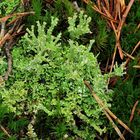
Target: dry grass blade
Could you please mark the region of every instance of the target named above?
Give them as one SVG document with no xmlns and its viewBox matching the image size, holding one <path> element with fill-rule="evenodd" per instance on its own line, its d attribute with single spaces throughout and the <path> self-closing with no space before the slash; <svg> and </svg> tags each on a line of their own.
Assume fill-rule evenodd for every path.
<svg viewBox="0 0 140 140">
<path fill-rule="evenodd" d="M 10 138 L 11 136 L 7 131 L 2 125 L 0 125 L 0 129 L 4 132 L 4 134 Z"/>
<path fill-rule="evenodd" d="M 11 39 L 12 38 L 12 34 L 15 30 L 15 27 L 13 26 L 6 34 L 5 31 L 5 22 L 10 18 L 14 16 L 18 17 L 12 21 L 12 22 L 14 26 L 15 24 L 18 20 L 20 18 L 27 15 L 34 14 L 34 12 L 25 12 L 23 13 L 18 13 L 9 15 L 2 18 L 0 18 L 0 21 L 3 28 L 1 29 L 0 38 L 0 48 L 4 45 L 6 41 Z"/>
<path fill-rule="evenodd" d="M 136 59 L 131 55 L 129 54 L 124 51 L 123 50 L 124 55 L 125 55 L 129 58 L 133 60 Z"/>
<path fill-rule="evenodd" d="M 119 33 L 120 33 L 124 23 L 129 12 L 134 2 L 134 0 L 130 0 L 130 1 L 122 17 L 122 19 L 120 23 L 119 24 L 117 29 Z"/>
<path fill-rule="evenodd" d="M 7 46 L 5 49 L 6 54 L 7 58 L 7 62 L 8 66 L 7 71 L 3 79 L 6 81 L 7 79 L 8 81 L 8 78 L 12 71 L 12 56 L 10 52 L 10 49 L 8 47 L 10 46 Z M 11 42 L 13 42 L 13 40 L 9 40 L 11 41 L 7 43 L 9 44 L 7 44 L 5 45 L 11 45 Z"/>
<path fill-rule="evenodd" d="M 26 12 L 22 13 L 19 13 L 13 14 L 0 18 L 0 22 L 5 22 L 10 18 L 16 16 L 17 17 L 21 17 L 26 16 L 32 14 L 34 14 L 34 12 Z"/>
<path fill-rule="evenodd" d="M 140 69 L 140 65 L 134 65 L 133 68 Z"/>
<path fill-rule="evenodd" d="M 140 101 L 136 101 L 132 109 L 129 121 L 131 123 L 134 117 L 134 113 L 139 102 Z M 123 136 L 126 135 L 127 131 L 125 129 L 123 132 Z M 119 139 L 117 140 L 122 140 L 120 139 Z"/>
<path fill-rule="evenodd" d="M 119 129 L 113 121 L 111 117 L 110 117 L 106 111 L 104 111 L 105 114 L 107 118 L 108 118 L 111 123 L 113 127 L 117 133 L 119 135 L 120 139 L 125 140 L 124 136 L 123 135 Z"/>
<path fill-rule="evenodd" d="M 108 58 L 106 63 L 105 72 L 106 74 L 109 66 L 109 58 Z"/>
<path fill-rule="evenodd" d="M 131 133 L 134 133 L 129 129 L 130 128 L 126 125 L 112 113 L 109 109 L 109 108 L 106 107 L 103 102 L 94 92 L 90 84 L 86 81 L 84 81 L 85 84 L 88 88 L 97 102 L 103 109 L 103 110 L 107 117 L 111 122 L 112 125 L 112 119 L 110 119 L 111 117 L 115 120 L 128 131 Z M 120 130 L 118 132 L 118 128 L 116 126 L 112 126 L 116 128 L 113 128 L 116 130 L 120 137 L 122 137 L 122 133 L 121 135 Z M 113 123 L 114 125 L 114 122 Z"/>
<path fill-rule="evenodd" d="M 1 38 L 0 43 L 0 48 L 2 48 L 2 47 L 5 43 L 6 41 L 11 39 L 12 36 L 11 35 L 14 30 L 14 28 L 11 29 L 4 35 L 5 36 Z"/>
<path fill-rule="evenodd" d="M 100 0 L 97 0 L 97 4 L 100 11 L 101 11 L 101 5 Z"/>
<path fill-rule="evenodd" d="M 139 102 L 140 101 L 136 101 L 132 109 L 130 118 L 129 122 L 130 121 L 131 123 L 134 117 L 134 113 Z"/>
<path fill-rule="evenodd" d="M 113 9 L 114 5 L 113 7 L 114 3 L 114 1 L 112 0 L 110 0 L 109 4 L 110 2 L 110 13 L 112 13 Z"/>
<path fill-rule="evenodd" d="M 0 49 L 6 42 L 7 41 L 13 38 L 13 35 L 15 31 L 15 29 L 17 25 L 18 24 L 16 24 L 18 20 L 15 20 L 15 22 L 12 28 L 0 39 Z"/>
<path fill-rule="evenodd" d="M 134 32 L 135 34 L 140 28 L 140 22 Z"/>
<path fill-rule="evenodd" d="M 104 0 L 104 2 L 106 6 L 108 11 L 109 11 L 109 4 L 108 0 Z"/>
<path fill-rule="evenodd" d="M 135 51 L 140 45 L 140 41 L 139 41 L 134 48 L 131 54 L 132 56 Z"/>
<path fill-rule="evenodd" d="M 115 60 L 117 50 L 117 46 L 116 44 L 114 51 L 112 59 L 111 67 L 110 68 L 110 72 L 112 72 Z M 109 82 L 110 78 L 109 80 L 108 78 L 108 84 Z"/>
<path fill-rule="evenodd" d="M 131 133 L 133 133 L 132 130 L 129 130 L 131 129 L 118 118 L 107 108 L 105 109 L 112 118 L 116 121 L 123 127 L 128 131 Z"/>
<path fill-rule="evenodd" d="M 125 0 L 120 0 L 121 8 L 121 12 L 123 12 L 124 11 L 126 7 Z"/>
<path fill-rule="evenodd" d="M 2 22 L 1 25 L 1 30 L 0 35 L 0 39 L 4 36 L 5 32 L 5 23 L 7 22 Z"/>
<path fill-rule="evenodd" d="M 126 7 L 125 2 L 124 0 L 116 0 L 116 2 L 114 6 L 115 6 L 115 12 L 114 10 L 115 14 L 115 19 L 117 19 L 117 17 L 120 21 L 121 20 L 121 16 Z"/>
<path fill-rule="evenodd" d="M 132 57 L 133 54 L 140 45 L 140 41 L 139 41 L 134 48 L 131 54 Z M 130 60 L 130 58 L 127 58 L 127 59 L 124 66 L 127 66 Z"/>
<path fill-rule="evenodd" d="M 123 60 L 124 56 L 122 48 L 121 49 L 120 39 L 118 39 L 118 41 L 116 43 L 117 49 L 118 47 L 119 54 L 121 59 Z"/>
</svg>

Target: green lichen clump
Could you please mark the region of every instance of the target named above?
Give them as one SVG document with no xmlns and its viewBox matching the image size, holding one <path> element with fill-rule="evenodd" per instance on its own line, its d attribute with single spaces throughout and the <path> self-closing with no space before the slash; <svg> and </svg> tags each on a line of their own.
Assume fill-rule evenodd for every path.
<svg viewBox="0 0 140 140">
<path fill-rule="evenodd" d="M 84 80 L 89 81 L 93 88 L 95 92 L 104 102 L 107 106 L 111 105 L 107 102 L 111 101 L 112 91 L 108 90 L 107 84 L 107 80 L 110 75 L 102 75 L 97 61 L 97 57 L 93 55 L 90 51 L 92 45 L 94 40 L 90 41 L 89 45 L 85 46 L 77 42 L 81 35 L 90 32 L 89 25 L 91 18 L 88 17 L 81 12 L 79 15 L 75 14 L 74 17 L 69 18 L 68 21 L 69 25 L 68 29 L 70 36 L 69 40 L 65 41 L 65 44 L 61 39 L 61 32 L 57 35 L 53 36 L 54 29 L 58 23 L 58 19 L 53 17 L 51 19 L 51 24 L 46 34 L 46 23 L 41 24 L 37 21 L 37 32 L 33 25 L 30 31 L 28 28 L 28 33 L 25 35 L 20 44 L 20 47 L 14 48 L 12 53 L 13 59 L 13 73 L 10 78 L 9 82 L 5 83 L 5 87 L 1 88 L 0 93 L 3 101 L 3 105 L 9 109 L 9 112 L 13 112 L 17 115 L 24 114 L 31 114 L 36 117 L 40 111 L 46 113 L 46 118 L 50 121 L 49 129 L 53 135 L 57 139 L 61 139 L 67 137 L 73 139 L 77 137 L 85 139 L 93 139 L 95 136 L 95 132 L 101 134 L 106 131 L 106 127 L 103 126 L 104 122 L 102 115 L 102 108 L 100 108 L 95 100 L 89 91 L 84 84 Z M 123 69 L 117 67 L 116 71 L 118 75 L 122 74 Z M 54 124 L 54 119 L 57 120 Z"/>
</svg>

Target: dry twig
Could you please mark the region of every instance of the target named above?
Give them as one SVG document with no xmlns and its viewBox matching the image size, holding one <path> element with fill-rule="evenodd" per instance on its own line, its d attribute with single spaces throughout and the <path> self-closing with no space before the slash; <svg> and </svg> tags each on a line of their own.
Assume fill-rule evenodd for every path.
<svg viewBox="0 0 140 140">
<path fill-rule="evenodd" d="M 90 84 L 88 83 L 90 82 L 84 81 L 85 84 L 88 88 L 99 105 L 100 106 L 103 108 L 103 112 L 104 112 L 106 116 L 109 120 L 111 123 L 113 127 L 116 131 L 118 135 L 119 135 L 122 140 L 126 140 L 125 139 L 122 134 L 118 127 L 116 126 L 112 119 L 112 118 L 116 121 L 123 127 L 128 131 L 131 133 L 133 133 L 126 124 L 125 124 L 119 119 L 110 111 L 108 107 L 105 106 L 103 102 L 96 94 L 93 90 Z"/>
</svg>

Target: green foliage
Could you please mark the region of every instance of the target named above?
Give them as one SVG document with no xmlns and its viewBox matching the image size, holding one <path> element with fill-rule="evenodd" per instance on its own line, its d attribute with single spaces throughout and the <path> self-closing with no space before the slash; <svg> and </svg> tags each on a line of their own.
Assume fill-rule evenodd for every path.
<svg viewBox="0 0 140 140">
<path fill-rule="evenodd" d="M 92 37 L 93 35 L 95 39 L 95 43 L 93 49 L 92 47 L 92 52 L 93 50 L 94 54 L 99 54 L 98 59 L 102 63 L 106 63 L 107 59 L 110 58 L 114 50 L 115 42 L 115 36 L 111 29 L 109 29 L 108 25 L 105 19 L 103 19 L 100 15 L 100 14 L 93 10 L 92 6 L 91 5 L 87 5 L 86 8 L 87 15 L 88 15 L 93 18 L 92 19 L 91 23 L 90 24 Z M 87 39 L 91 37 L 89 36 L 88 36 Z"/>
<path fill-rule="evenodd" d="M 139 6 L 140 4 L 138 0 L 136 0 L 132 7 L 128 16 L 126 20 L 126 24 L 123 28 L 122 32 L 121 41 L 122 49 L 128 53 L 130 54 L 135 46 L 138 42 L 140 39 L 140 29 L 137 28 L 139 27 L 137 27 L 139 23 L 140 19 L 140 6 Z"/>
<path fill-rule="evenodd" d="M 35 15 L 34 16 L 30 16 L 29 19 L 31 23 L 33 22 L 37 22 L 35 21 L 38 20 L 42 21 L 44 17 L 44 15 L 43 17 L 41 13 L 42 11 L 42 0 L 32 0 L 31 2 L 33 10 L 35 13 Z"/>
<path fill-rule="evenodd" d="M 9 111 L 7 113 L 13 112 L 17 114 L 18 116 L 21 113 L 24 108 L 24 106 L 23 106 L 25 101 L 26 101 L 27 92 L 24 88 L 24 82 L 22 81 L 17 81 L 9 88 L 10 92 L 9 94 L 9 91 L 3 88 L 2 90 L 1 88 L 1 95 L 3 102 L 3 106 L 8 106 Z M 16 98 L 13 98 L 14 97 Z"/>
<path fill-rule="evenodd" d="M 69 17 L 68 20 L 69 25 L 68 30 L 70 34 L 70 36 L 73 40 L 76 39 L 80 39 L 78 38 L 82 35 L 90 32 L 89 25 L 89 24 L 91 20 L 91 18 L 89 17 L 86 16 L 88 15 L 83 15 L 83 12 L 80 12 L 79 17 L 79 23 L 80 24 L 76 25 L 77 16 L 76 12 L 73 17 Z"/>
<path fill-rule="evenodd" d="M 97 29 L 98 27 L 97 35 L 95 39 L 97 47 L 97 48 L 102 49 L 104 48 L 104 50 L 106 46 L 107 48 L 108 37 L 107 28 L 106 30 L 106 25 L 105 21 L 100 19 L 100 20 L 97 21 Z"/>
<path fill-rule="evenodd" d="M 58 15 L 57 16 L 61 17 L 67 15 L 68 16 L 72 16 L 74 13 L 74 7 L 72 3 L 73 2 L 71 2 L 68 0 L 56 0 L 55 3 L 55 11 L 57 12 L 54 12 Z M 62 14 L 63 12 L 63 16 Z"/>
<path fill-rule="evenodd" d="M 28 21 L 26 22 L 32 23 L 29 25 L 33 24 L 32 25 L 36 24 L 36 21 L 40 21 L 41 23 L 46 22 L 47 22 L 49 26 L 51 21 L 51 15 L 56 16 L 60 18 L 60 23 L 61 21 L 64 26 L 65 26 L 64 20 L 66 20 L 68 16 L 72 16 L 74 13 L 74 7 L 72 3 L 68 0 L 57 0 L 52 3 L 54 4 L 49 4 L 49 2 L 47 3 L 46 1 L 40 0 L 32 0 L 31 2 L 31 6 L 32 10 L 36 13 L 35 14 L 34 16 L 30 16 L 28 17 Z"/>
<path fill-rule="evenodd" d="M 3 125 L 4 129 L 5 127 L 8 133 L 10 132 L 11 137 L 8 139 L 7 135 L 4 134 L 6 133 L 2 133 L 4 132 L 0 130 L 0 139 L 15 140 L 17 139 L 18 135 L 20 135 L 20 131 L 21 132 L 26 128 L 28 123 L 29 123 L 27 119 L 25 119 L 22 115 L 22 118 L 17 118 L 14 113 L 7 113 L 9 112 L 6 105 L 5 107 L 2 105 L 0 105 L 0 110 L 1 108 L 0 114 L 1 112 L 0 117 L 0 124 Z"/>
<path fill-rule="evenodd" d="M 61 40 L 61 33 L 56 34 L 58 35 L 53 35 L 54 28 L 58 25 L 58 19 L 53 17 L 51 19 L 51 26 L 48 28 L 47 33 L 45 31 L 46 25 L 45 21 L 41 26 L 40 22 L 37 22 L 37 35 L 35 32 L 35 28 L 33 25 L 31 28 L 21 41 L 20 47 L 14 48 L 12 52 L 13 60 L 13 73 L 9 80 L 5 83 L 5 87 L 1 87 L 0 94 L 2 101 L 2 105 L 7 107 L 8 111 L 13 113 L 18 116 L 24 114 L 29 115 L 35 118 L 40 111 L 45 113 L 47 119 L 49 119 L 49 127 L 46 129 L 50 129 L 51 131 L 47 138 L 64 139 L 62 138 L 67 137 L 73 139 L 77 138 L 88 139 L 94 139 L 96 131 L 101 135 L 106 131 L 106 127 L 104 125 L 104 120 L 102 117 L 102 110 L 94 99 L 89 91 L 84 84 L 83 80 L 88 80 L 93 87 L 95 92 L 104 102 L 106 106 L 110 106 L 109 102 L 112 98 L 112 91 L 108 89 L 107 84 L 107 80 L 110 75 L 102 75 L 97 61 L 97 57 L 93 55 L 90 51 L 92 45 L 94 41 L 92 40 L 89 45 L 85 46 L 81 44 L 74 40 L 79 38 L 83 34 L 90 32 L 89 26 L 90 18 L 85 15 L 81 12 L 78 16 L 76 14 L 71 18 L 68 19 L 69 26 L 68 29 L 71 38 L 65 42 L 65 45 Z M 32 139 L 36 138 L 37 136 L 34 130 L 35 129 L 31 119 L 28 128 L 27 136 Z M 114 74 L 122 75 L 123 70 L 124 69 L 117 67 Z M 77 18 L 79 21 L 78 25 L 76 25 Z M 42 135 L 45 135 L 45 129 Z M 57 120 L 57 122 L 53 123 L 54 120 Z"/>
<path fill-rule="evenodd" d="M 113 32 L 99 14 L 92 9 L 91 5 L 86 6 L 82 1 L 77 1 L 78 5 L 81 9 L 85 9 L 86 14 L 93 18 L 92 19 L 82 13 L 74 15 L 75 9 L 71 0 L 56 0 L 52 3 L 47 2 L 44 0 L 32 0 L 29 6 L 23 8 L 29 11 L 35 11 L 35 15 L 28 16 L 28 21 L 24 20 L 25 26 L 29 27 L 28 33 L 22 40 L 17 47 L 13 49 L 12 54 L 14 64 L 12 73 L 8 81 L 5 84 L 2 78 L 7 68 L 7 62 L 1 49 L 0 52 L 0 124 L 2 124 L 10 134 L 12 139 L 64 139 L 94 139 L 96 132 L 103 133 L 107 129 L 102 126 L 108 126 L 106 122 L 104 122 L 102 115 L 102 108 L 101 110 L 83 83 L 83 80 L 88 80 L 100 98 L 108 105 L 109 107 L 112 99 L 112 111 L 121 119 L 126 123 L 129 124 L 130 111 L 134 105 L 135 101 L 139 99 L 139 71 L 134 70 L 131 65 L 128 68 L 129 79 L 125 82 L 120 79 L 114 89 L 115 93 L 112 94 L 112 91 L 108 90 L 106 83 L 107 78 L 116 74 L 121 77 L 123 69 L 115 65 L 115 69 L 114 72 L 108 75 L 101 75 L 97 61 L 97 56 L 93 56 L 92 51 L 96 54 L 99 54 L 98 59 L 101 63 L 101 66 L 105 64 L 107 59 L 111 56 L 114 51 L 115 41 L 115 36 Z M 140 30 L 137 29 L 140 19 L 140 11 L 139 0 L 136 0 L 133 5 L 127 18 L 121 33 L 121 46 L 124 51 L 130 54 L 133 48 L 140 39 Z M 18 5 L 21 0 L 1 0 L 0 5 L 0 18 L 14 11 L 19 11 Z M 136 109 L 133 120 L 130 126 L 134 133 L 134 135 L 127 136 L 126 139 L 139 139 L 140 130 L 137 125 L 140 124 L 139 113 L 137 109 Z M 8 139 L 8 138 L 0 129 L 0 139 Z M 111 139 L 116 139 L 116 132 L 111 134 Z M 139 57 L 139 51 L 136 51 L 134 56 Z M 30 28 L 31 24 L 35 25 Z M 115 60 L 118 60 L 117 55 Z M 139 103 L 137 107 L 139 109 Z M 90 25 L 91 32 L 89 29 Z"/>
<path fill-rule="evenodd" d="M 2 0 L 2 2 L 0 2 L 0 16 L 3 16 L 11 13 L 15 6 L 19 4 L 20 0 Z"/>
<path fill-rule="evenodd" d="M 36 23 L 36 21 L 40 21 L 40 23 L 43 23 L 44 21 L 48 23 L 49 26 L 50 23 L 52 12 L 49 8 L 48 10 L 48 7 L 43 7 L 47 4 L 44 5 L 45 2 L 46 4 L 46 1 L 40 0 L 31 0 L 31 4 L 30 2 L 31 6 L 29 7 L 30 9 L 30 11 L 34 11 L 35 12 L 34 16 L 32 15 L 28 16 L 27 19 L 26 25 L 29 29 L 31 25 L 35 25 Z"/>
<path fill-rule="evenodd" d="M 139 114 L 138 114 L 137 110 L 140 106 L 138 103 L 137 109 L 136 109 L 134 114 L 134 118 L 131 123 L 131 126 L 129 120 L 131 113 L 131 111 L 135 103 L 139 98 L 140 85 L 140 81 L 137 77 L 137 71 L 133 68 L 132 67 L 134 64 L 134 62 L 129 65 L 129 69 L 128 73 L 129 75 L 129 79 L 126 81 L 125 82 L 121 80 L 118 81 L 116 87 L 114 89 L 114 98 L 112 105 L 112 109 L 115 114 L 117 114 L 118 117 L 127 124 L 129 124 L 131 129 L 134 131 L 134 135 L 132 135 L 127 139 L 134 139 L 136 140 L 140 138 L 140 130 L 138 126 L 138 124 L 140 124 Z M 112 137 L 113 139 L 113 136 Z"/>
<path fill-rule="evenodd" d="M 34 18 L 36 15 L 36 18 L 39 18 L 41 16 L 42 4 L 42 0 L 32 0 L 32 5 L 34 12 L 35 10 L 35 14 Z"/>
<path fill-rule="evenodd" d="M 122 47 L 126 52 L 131 53 L 133 49 L 136 44 L 140 39 L 140 30 L 136 30 L 137 28 L 137 24 L 136 23 L 132 23 L 132 21 L 126 25 L 123 29 L 122 34 L 122 38 L 121 43 L 122 41 Z"/>
<path fill-rule="evenodd" d="M 1 66 L 0 73 L 4 73 L 6 69 L 7 65 L 7 63 L 5 61 L 5 57 L 0 56 L 0 64 Z M 1 49 L 0 52 L 2 52 Z"/>
</svg>

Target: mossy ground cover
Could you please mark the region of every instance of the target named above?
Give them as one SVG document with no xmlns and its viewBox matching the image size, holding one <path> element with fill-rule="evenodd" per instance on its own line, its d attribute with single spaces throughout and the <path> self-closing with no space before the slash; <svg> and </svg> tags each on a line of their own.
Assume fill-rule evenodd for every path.
<svg viewBox="0 0 140 140">
<path fill-rule="evenodd" d="M 108 21 L 92 7 L 92 5 L 83 0 L 74 1 L 68 0 L 51 0 L 13 1 L 4 0 L 0 5 L 0 19 L 1 23 L 0 30 L 0 107 L 0 139 L 72 139 L 81 139 L 85 140 L 92 139 L 115 139 L 119 138 L 116 132 L 104 113 L 104 108 L 109 107 L 114 114 L 126 124 L 127 124 L 134 133 L 132 134 L 126 131 L 122 126 L 115 122 L 121 132 L 125 131 L 122 135 L 127 139 L 140 139 L 140 133 L 139 124 L 140 122 L 139 99 L 140 84 L 139 83 L 140 53 L 139 49 L 140 33 L 139 25 L 140 19 L 140 2 L 136 0 L 133 4 L 121 31 L 120 42 L 124 57 L 122 60 L 120 57 L 120 52 L 116 52 L 114 66 L 117 61 L 116 69 L 110 73 L 116 40 L 115 35 Z M 91 85 L 94 91 L 105 104 L 102 108 L 93 97 L 84 83 L 86 79 Z M 102 5 L 106 5 L 105 1 L 100 1 Z M 126 68 L 119 67 L 123 63 Z M 128 0 L 124 2 L 127 4 L 131 1 Z M 94 1 L 94 4 L 100 4 Z"/>
</svg>

